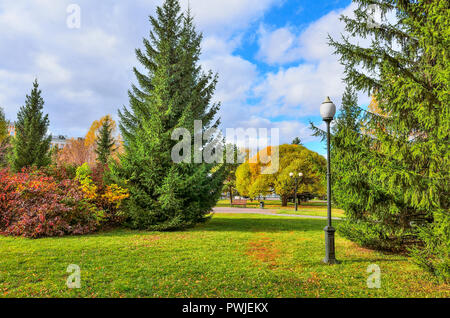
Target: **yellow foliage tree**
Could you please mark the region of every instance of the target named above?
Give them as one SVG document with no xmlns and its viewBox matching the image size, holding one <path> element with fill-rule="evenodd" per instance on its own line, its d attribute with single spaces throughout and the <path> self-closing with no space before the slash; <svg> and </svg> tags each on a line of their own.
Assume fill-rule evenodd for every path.
<svg viewBox="0 0 450 318">
<path fill-rule="evenodd" d="M 284 144 L 273 149 L 270 146 L 262 150 L 255 156 L 248 160 L 239 167 L 236 172 L 236 188 L 241 195 L 253 198 L 273 192 L 281 196 L 282 200 L 282 205 L 286 207 L 288 198 L 293 195 L 294 187 L 294 180 L 288 175 L 292 172 L 296 174 L 302 172 L 303 176 L 299 184 L 298 193 L 311 193 L 320 196 L 325 194 L 325 189 L 324 178 L 326 167 L 326 160 L 318 154 L 300 145 L 290 145 Z M 261 174 L 262 170 L 271 166 L 272 155 L 278 152 L 279 160 L 279 169 L 271 174 Z"/>
<path fill-rule="evenodd" d="M 113 133 L 116 132 L 117 128 L 116 122 L 113 120 L 111 115 L 106 115 L 99 119 L 101 120 L 96 120 L 92 123 L 90 128 L 88 132 L 85 137 L 84 142 L 87 147 L 94 152 L 96 146 L 97 134 L 100 128 L 107 119 L 109 119 L 111 126 L 113 130 Z M 112 158 L 117 161 L 120 154 L 124 152 L 123 140 L 121 135 L 119 133 L 115 139 L 116 143 L 116 147 L 114 152 L 112 154 Z"/>
<path fill-rule="evenodd" d="M 103 116 L 100 120 L 96 120 L 92 123 L 90 128 L 88 132 L 85 137 L 85 146 L 90 147 L 94 146 L 97 138 L 97 133 L 99 129 L 108 118 L 111 123 L 112 123 L 111 126 L 114 133 L 116 130 L 116 124 L 114 120 L 112 119 L 111 115 L 105 115 L 107 116 Z"/>
</svg>

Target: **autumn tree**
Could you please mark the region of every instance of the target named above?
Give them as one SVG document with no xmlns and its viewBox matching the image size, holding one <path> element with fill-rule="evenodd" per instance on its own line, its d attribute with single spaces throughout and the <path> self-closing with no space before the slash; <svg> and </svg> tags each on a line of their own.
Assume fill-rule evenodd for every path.
<svg viewBox="0 0 450 318">
<path fill-rule="evenodd" d="M 116 130 L 116 122 L 113 120 L 111 115 L 106 115 L 102 117 L 101 116 L 100 120 L 96 120 L 92 123 L 88 132 L 86 135 L 84 140 L 87 147 L 95 147 L 97 141 L 98 133 L 100 129 L 105 122 L 108 122 L 111 130 L 111 133 L 114 134 Z"/>
<path fill-rule="evenodd" d="M 80 166 L 86 163 L 93 166 L 95 162 L 95 154 L 92 148 L 87 146 L 84 139 L 77 139 L 71 138 L 66 144 L 63 149 L 58 151 L 57 155 L 57 159 L 59 164 L 70 164 Z"/>
<path fill-rule="evenodd" d="M 326 165 L 325 159 L 317 153 L 313 152 L 302 146 L 298 145 L 282 145 L 277 147 L 279 158 L 279 170 L 272 174 L 265 174 L 261 173 L 263 166 L 270 166 L 270 161 L 266 157 L 271 156 L 273 151 L 272 147 L 268 147 L 260 151 L 253 160 L 249 159 L 237 169 L 236 174 L 237 189 L 242 195 L 254 198 L 260 195 L 265 195 L 274 192 L 280 196 L 282 200 L 282 206 L 287 206 L 288 198 L 294 194 L 294 181 L 289 174 L 302 172 L 303 176 L 299 184 L 298 193 L 312 193 L 316 195 L 323 195 L 325 191 L 324 186 L 324 173 Z"/>
<path fill-rule="evenodd" d="M 295 137 L 292 142 L 293 145 L 302 145 L 302 142 L 300 138 L 299 137 Z"/>
</svg>

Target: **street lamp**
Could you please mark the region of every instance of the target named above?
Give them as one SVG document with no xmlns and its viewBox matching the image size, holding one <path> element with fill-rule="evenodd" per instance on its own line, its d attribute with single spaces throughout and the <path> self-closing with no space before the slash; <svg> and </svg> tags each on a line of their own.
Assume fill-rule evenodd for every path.
<svg viewBox="0 0 450 318">
<path fill-rule="evenodd" d="M 333 119 L 336 112 L 336 107 L 328 96 L 325 101 L 321 104 L 320 109 L 320 113 L 323 119 L 327 125 L 327 213 L 328 225 L 324 228 L 325 234 L 325 241 L 326 253 L 323 262 L 327 264 L 337 264 L 341 263 L 335 258 L 335 230 L 332 226 L 331 209 L 331 170 L 330 163 L 331 159 L 330 150 L 330 124 Z"/>
<path fill-rule="evenodd" d="M 295 199 L 295 211 L 298 211 L 297 194 L 298 187 L 298 183 L 300 179 L 303 175 L 304 174 L 300 172 L 299 174 L 298 172 L 298 178 L 296 175 L 295 179 L 294 201 Z M 292 172 L 289 174 L 292 179 L 294 177 L 294 173 Z"/>
</svg>

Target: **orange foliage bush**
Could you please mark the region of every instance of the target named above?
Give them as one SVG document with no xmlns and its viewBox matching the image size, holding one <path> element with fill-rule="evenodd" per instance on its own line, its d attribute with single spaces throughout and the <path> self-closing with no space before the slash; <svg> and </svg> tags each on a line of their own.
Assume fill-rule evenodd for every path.
<svg viewBox="0 0 450 318">
<path fill-rule="evenodd" d="M 58 151 L 56 160 L 58 164 L 71 164 L 75 165 L 80 166 L 85 163 L 87 163 L 92 167 L 95 163 L 96 155 L 93 147 L 86 146 L 84 139 L 70 139 L 67 143 L 62 150 Z"/>
</svg>

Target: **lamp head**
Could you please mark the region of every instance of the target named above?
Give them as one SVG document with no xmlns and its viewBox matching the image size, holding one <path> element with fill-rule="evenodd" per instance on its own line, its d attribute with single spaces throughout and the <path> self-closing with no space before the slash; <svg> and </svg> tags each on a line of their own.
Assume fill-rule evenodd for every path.
<svg viewBox="0 0 450 318">
<path fill-rule="evenodd" d="M 298 175 L 300 176 L 298 177 L 302 177 L 303 175 L 304 174 L 300 172 Z"/>
<path fill-rule="evenodd" d="M 327 97 L 325 101 L 321 104 L 320 109 L 320 113 L 324 121 L 332 121 L 336 112 L 336 108 L 335 104 L 331 101 L 329 97 Z"/>
<path fill-rule="evenodd" d="M 290 172 L 292 173 L 289 173 L 289 176 L 292 177 L 294 176 L 294 173 Z"/>
</svg>

